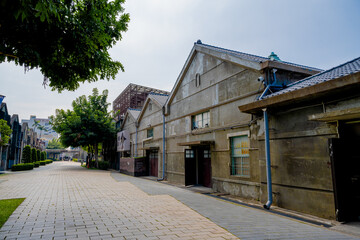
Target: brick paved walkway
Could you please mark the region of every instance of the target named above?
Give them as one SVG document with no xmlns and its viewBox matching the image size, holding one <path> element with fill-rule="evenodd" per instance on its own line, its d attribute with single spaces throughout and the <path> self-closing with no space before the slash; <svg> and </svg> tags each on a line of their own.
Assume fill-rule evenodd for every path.
<svg viewBox="0 0 360 240">
<path fill-rule="evenodd" d="M 169 195 L 149 195 L 129 182 L 117 182 L 110 176 L 110 172 L 105 171 L 89 170 L 79 167 L 79 164 L 70 162 L 57 162 L 32 171 L 0 176 L 0 199 L 17 198 L 26 198 L 0 230 L 1 239 L 98 239 L 239 239 Z"/>
<path fill-rule="evenodd" d="M 272 214 L 268 212 L 241 206 L 173 186 L 144 179 L 128 176 L 115 172 L 92 170 L 81 168 L 78 163 L 66 162 L 57 162 L 31 171 L 4 175 L 0 176 L 0 199 L 17 198 L 26 198 L 0 230 L 0 239 L 154 239 L 235 239 L 239 236 L 242 240 L 309 239 L 344 239 L 349 240 L 360 239 L 357 237 Z"/>
<path fill-rule="evenodd" d="M 205 195 L 192 192 L 186 189 L 171 186 L 171 185 L 155 182 L 140 178 L 136 178 L 129 176 L 113 172 L 112 177 L 121 182 L 129 182 L 133 184 L 149 194 L 155 195 L 162 194 L 170 195 L 209 219 L 220 226 L 226 229 L 243 240 L 273 240 L 303 239 L 344 240 L 351 240 L 360 239 L 359 237 L 352 235 L 345 234 L 322 227 L 273 214 L 268 211 L 260 210 L 246 207 L 210 197 Z"/>
</svg>

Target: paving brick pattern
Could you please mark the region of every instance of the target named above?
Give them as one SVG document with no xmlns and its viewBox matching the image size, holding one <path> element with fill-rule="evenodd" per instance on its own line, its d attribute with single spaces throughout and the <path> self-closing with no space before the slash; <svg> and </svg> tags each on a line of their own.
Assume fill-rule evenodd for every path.
<svg viewBox="0 0 360 240">
<path fill-rule="evenodd" d="M 351 240 L 360 239 L 359 237 L 353 235 L 341 233 L 330 229 L 318 226 L 273 214 L 268 211 L 260 210 L 246 207 L 210 197 L 202 194 L 192 192 L 186 189 L 172 186 L 139 178 L 136 178 L 113 172 L 112 177 L 118 181 L 123 182 L 130 182 L 149 194 L 155 195 L 162 194 L 170 195 L 209 219 L 220 226 L 226 229 L 233 234 L 243 240 L 270 240 L 281 239 L 285 240 L 290 239 L 318 239 L 326 240 L 330 239 L 335 240 Z"/>
<path fill-rule="evenodd" d="M 0 176 L 0 199 L 19 198 L 26 198 L 24 202 L 17 208 L 0 230 L 0 239 L 119 239 L 239 239 L 232 234 L 171 196 L 167 195 L 150 195 L 141 190 L 133 184 L 126 181 L 117 181 L 110 176 L 110 172 L 106 171 L 90 170 L 79 167 L 79 164 L 70 162 L 57 162 L 31 171 Z"/>
</svg>

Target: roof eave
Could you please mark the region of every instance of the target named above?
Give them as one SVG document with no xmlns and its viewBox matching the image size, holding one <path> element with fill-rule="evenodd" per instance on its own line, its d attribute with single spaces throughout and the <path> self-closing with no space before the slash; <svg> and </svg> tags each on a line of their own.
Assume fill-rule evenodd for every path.
<svg viewBox="0 0 360 240">
<path fill-rule="evenodd" d="M 279 95 L 268 98 L 243 105 L 238 107 L 241 112 L 250 113 L 255 113 L 260 111 L 265 108 L 272 107 L 281 104 L 290 104 L 295 101 L 300 101 L 315 95 L 327 92 L 333 90 L 345 87 L 349 87 L 352 85 L 360 84 L 360 72 L 358 72 L 353 74 L 331 80 L 308 87 L 289 92 Z"/>
<path fill-rule="evenodd" d="M 320 69 L 318 70 L 312 69 L 314 70 L 307 68 L 298 66 L 294 66 L 289 64 L 277 61 L 269 60 L 268 61 L 262 62 L 261 65 L 261 70 L 268 68 L 274 68 L 286 70 L 288 71 L 301 73 L 309 75 L 313 75 L 318 73 L 322 71 Z"/>
</svg>

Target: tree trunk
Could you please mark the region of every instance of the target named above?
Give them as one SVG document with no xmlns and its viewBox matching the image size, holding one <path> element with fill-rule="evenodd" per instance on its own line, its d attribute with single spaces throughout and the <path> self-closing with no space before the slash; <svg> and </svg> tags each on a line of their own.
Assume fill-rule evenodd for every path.
<svg viewBox="0 0 360 240">
<path fill-rule="evenodd" d="M 94 146 L 95 150 L 94 148 L 95 152 L 94 150 L 95 154 L 95 164 L 97 169 L 98 167 L 98 143 L 95 143 Z"/>
</svg>

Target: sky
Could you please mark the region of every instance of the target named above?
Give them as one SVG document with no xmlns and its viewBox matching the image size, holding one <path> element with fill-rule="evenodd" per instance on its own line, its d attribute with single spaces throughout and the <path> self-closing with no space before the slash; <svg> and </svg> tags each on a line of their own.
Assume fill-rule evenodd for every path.
<svg viewBox="0 0 360 240">
<path fill-rule="evenodd" d="M 24 73 L 24 68 L 11 63 L 0 63 L 0 95 L 6 95 L 4 101 L 7 105 L 9 114 L 18 114 L 20 119 L 29 119 L 30 115 L 35 115 L 41 119 L 55 114 L 55 109 L 71 109 L 71 104 L 73 100 L 82 95 L 90 95 L 93 88 L 97 88 L 101 91 L 109 89 L 108 101 L 112 103 L 128 84 L 133 83 L 169 91 L 171 90 L 195 42 L 199 39 L 206 44 L 266 57 L 275 52 L 282 60 L 326 70 L 351 60 L 360 56 L 360 0 L 303 0 L 299 1 L 279 0 L 170 0 L 129 0 L 124 4 L 125 12 L 130 13 L 130 21 L 128 31 L 123 34 L 123 39 L 110 50 L 113 59 L 121 62 L 125 68 L 125 72 L 119 72 L 114 80 L 101 80 L 95 83 L 82 83 L 78 90 L 58 92 L 42 86 L 43 76 L 37 69 Z"/>
</svg>

